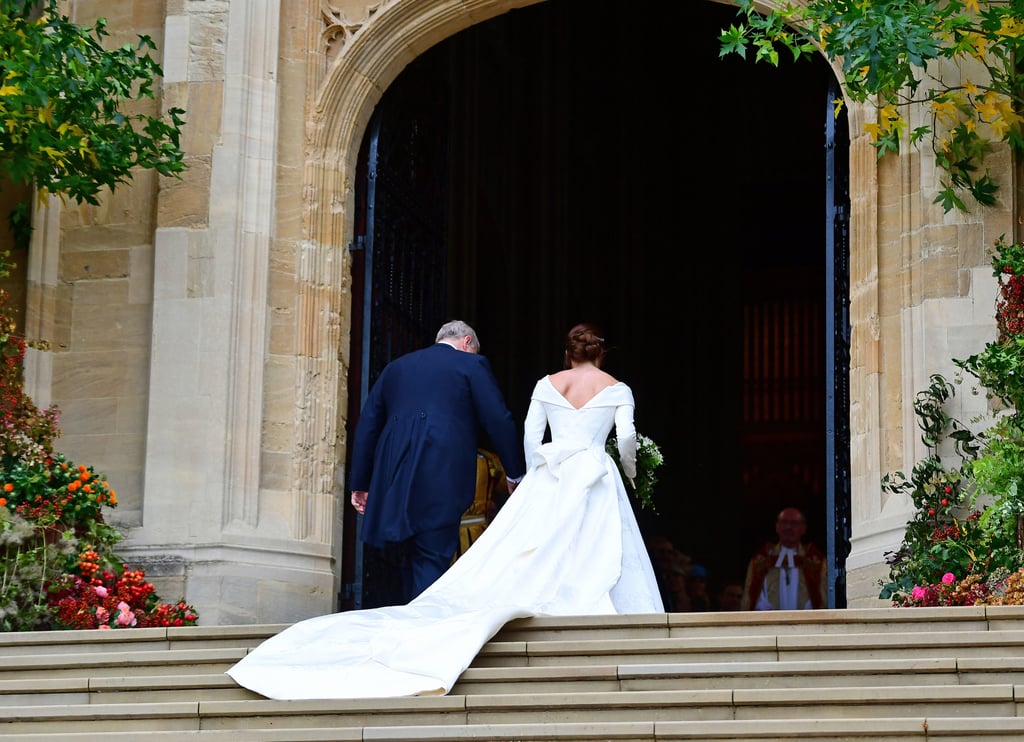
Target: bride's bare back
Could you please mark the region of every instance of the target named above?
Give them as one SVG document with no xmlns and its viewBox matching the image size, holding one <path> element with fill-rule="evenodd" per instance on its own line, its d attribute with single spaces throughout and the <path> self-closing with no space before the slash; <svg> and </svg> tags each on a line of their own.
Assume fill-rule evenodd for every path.
<svg viewBox="0 0 1024 742">
<path fill-rule="evenodd" d="M 556 390 L 574 407 L 578 409 L 586 405 L 591 399 L 608 386 L 618 383 L 616 378 L 601 370 L 592 363 L 587 362 L 578 364 L 574 364 L 573 368 L 561 371 L 549 376 L 550 381 Z"/>
</svg>

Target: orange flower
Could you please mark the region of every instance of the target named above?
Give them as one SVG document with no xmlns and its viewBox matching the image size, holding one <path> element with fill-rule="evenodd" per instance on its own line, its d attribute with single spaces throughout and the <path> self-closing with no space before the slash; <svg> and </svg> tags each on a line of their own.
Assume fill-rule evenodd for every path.
<svg viewBox="0 0 1024 742">
<path fill-rule="evenodd" d="M 13 491 L 15 486 L 11 483 L 5 483 L 3 488 L 4 492 L 8 493 Z"/>
<path fill-rule="evenodd" d="M 74 492 L 78 490 L 81 486 L 81 482 L 77 480 L 68 483 L 68 489 L 70 492 Z"/>
<path fill-rule="evenodd" d="M 6 506 L 7 504 L 7 499 L 2 497 L 0 497 L 0 506 Z"/>
</svg>

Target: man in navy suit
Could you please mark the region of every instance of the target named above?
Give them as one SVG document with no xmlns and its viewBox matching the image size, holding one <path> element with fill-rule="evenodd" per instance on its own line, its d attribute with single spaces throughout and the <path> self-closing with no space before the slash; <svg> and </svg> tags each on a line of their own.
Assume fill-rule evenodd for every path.
<svg viewBox="0 0 1024 742">
<path fill-rule="evenodd" d="M 435 581 L 447 569 L 458 546 L 461 516 L 473 501 L 476 483 L 478 432 L 483 431 L 506 472 L 510 494 L 526 472 L 522 440 L 486 357 L 479 355 L 480 346 L 475 330 L 463 321 L 455 320 L 442 325 L 432 346 L 400 356 L 386 366 L 367 396 L 356 428 L 349 482 L 352 506 L 363 515 L 361 537 L 365 544 L 380 549 L 397 547 L 407 556 L 402 566 L 403 602 L 409 602 Z"/>
</svg>

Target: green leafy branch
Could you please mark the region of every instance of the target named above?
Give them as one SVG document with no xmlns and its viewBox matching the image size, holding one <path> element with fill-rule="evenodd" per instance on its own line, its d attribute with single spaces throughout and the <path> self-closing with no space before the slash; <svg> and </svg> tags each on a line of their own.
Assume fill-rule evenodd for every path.
<svg viewBox="0 0 1024 742">
<path fill-rule="evenodd" d="M 179 177 L 185 168 L 184 155 L 179 145 L 184 110 L 171 107 L 163 118 L 127 112 L 125 103 L 154 98 L 154 81 L 164 73 L 149 52 L 155 48 L 151 37 L 141 35 L 137 44 L 108 49 L 103 45 L 109 36 L 106 21 L 101 18 L 91 27 L 80 27 L 59 13 L 58 0 L 36 2 L 0 0 L 0 174 L 15 182 L 36 184 L 41 197 L 49 193 L 66 195 L 76 201 L 96 204 L 99 190 L 130 181 L 133 168 L 152 169 L 164 176 Z M 33 14 L 34 8 L 41 8 L 41 17 Z"/>
<path fill-rule="evenodd" d="M 998 187 L 984 161 L 994 142 L 1003 142 L 1018 154 L 1024 146 L 1020 110 L 1024 100 L 1024 76 L 1016 63 L 1024 54 L 1024 0 L 872 0 L 811 0 L 800 6 L 788 3 L 763 15 L 750 0 L 736 0 L 741 21 L 720 32 L 720 55 L 733 54 L 779 66 L 779 50 L 788 50 L 793 60 L 820 53 L 841 67 L 845 97 L 856 102 L 872 101 L 878 112 L 877 120 L 864 124 L 879 157 L 898 152 L 904 135 L 914 147 L 928 140 L 937 166 L 947 174 L 934 201 L 945 210 L 968 210 L 960 194 L 966 192 L 983 207 L 995 203 Z M 931 124 L 908 131 L 907 109 L 919 104 L 929 109 Z M 837 113 L 844 102 L 836 101 Z"/>
</svg>

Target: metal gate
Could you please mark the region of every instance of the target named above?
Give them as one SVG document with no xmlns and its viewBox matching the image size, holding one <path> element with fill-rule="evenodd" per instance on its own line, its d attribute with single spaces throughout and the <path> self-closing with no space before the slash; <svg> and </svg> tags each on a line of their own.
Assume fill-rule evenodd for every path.
<svg viewBox="0 0 1024 742">
<path fill-rule="evenodd" d="M 838 84 L 834 79 L 829 86 L 826 107 L 826 309 L 825 313 L 826 331 L 826 491 L 827 503 L 828 607 L 833 608 L 846 608 L 846 574 L 845 561 L 851 550 L 851 498 L 849 400 L 850 321 L 849 316 L 849 189 L 846 116 L 835 117 L 833 101 L 842 97 Z M 836 157 L 837 139 L 841 144 L 841 157 Z"/>
</svg>

